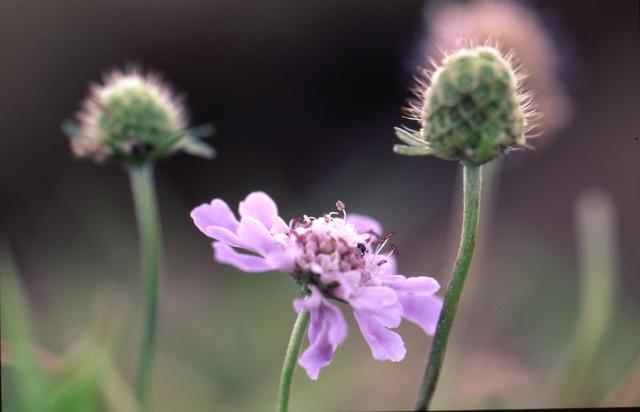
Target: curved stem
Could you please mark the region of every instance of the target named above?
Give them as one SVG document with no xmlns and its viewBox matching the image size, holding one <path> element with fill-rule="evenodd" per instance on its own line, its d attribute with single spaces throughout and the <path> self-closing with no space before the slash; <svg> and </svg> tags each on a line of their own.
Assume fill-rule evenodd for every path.
<svg viewBox="0 0 640 412">
<path fill-rule="evenodd" d="M 277 412 L 287 412 L 290 394 L 290 390 L 297 359 L 299 354 L 304 335 L 309 319 L 309 312 L 305 310 L 301 310 L 298 315 L 293 328 L 286 353 L 282 369 L 279 389 L 278 404 Z"/>
<path fill-rule="evenodd" d="M 434 394 L 443 362 L 449 336 L 465 281 L 471 262 L 475 243 L 478 221 L 481 186 L 481 167 L 464 165 L 464 206 L 462 230 L 459 248 L 448 289 L 444 299 L 443 307 L 439 318 L 429 359 L 416 405 L 414 410 L 427 410 Z"/>
<path fill-rule="evenodd" d="M 161 250 L 160 227 L 158 210 L 153 173 L 153 165 L 149 163 L 141 166 L 133 166 L 128 169 L 131 183 L 140 243 L 143 274 L 144 306 L 142 344 L 138 363 L 137 392 L 140 401 L 141 409 L 145 409 L 155 347 L 156 333 L 158 290 L 161 262 Z"/>
</svg>

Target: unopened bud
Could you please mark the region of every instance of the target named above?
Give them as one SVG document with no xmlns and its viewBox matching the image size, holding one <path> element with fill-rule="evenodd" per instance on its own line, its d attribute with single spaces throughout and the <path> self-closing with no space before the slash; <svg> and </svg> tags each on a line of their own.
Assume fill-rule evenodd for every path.
<svg viewBox="0 0 640 412">
<path fill-rule="evenodd" d="M 215 151 L 202 142 L 187 127 L 187 116 L 182 98 L 174 93 L 157 75 L 149 74 L 144 75 L 136 68 L 124 72 L 116 70 L 105 76 L 103 84 L 92 84 L 89 94 L 77 116 L 77 122 L 69 121 L 64 124 L 64 128 L 69 136 L 72 151 L 78 158 L 90 158 L 99 162 L 109 158 L 130 163 L 142 163 L 166 156 L 178 150 L 182 150 L 205 157 L 213 157 Z"/>
<path fill-rule="evenodd" d="M 396 129 L 397 136 L 410 146 L 397 145 L 394 149 L 397 153 L 411 155 L 431 155 L 448 160 L 460 161 L 469 165 L 480 165 L 495 159 L 509 149 L 525 146 L 525 131 L 527 127 L 523 97 L 518 93 L 518 77 L 511 66 L 496 49 L 489 47 L 479 47 L 472 49 L 463 49 L 445 58 L 441 66 L 433 73 L 430 85 L 420 91 L 420 104 L 412 108 L 412 113 L 422 126 L 420 130 Z"/>
</svg>

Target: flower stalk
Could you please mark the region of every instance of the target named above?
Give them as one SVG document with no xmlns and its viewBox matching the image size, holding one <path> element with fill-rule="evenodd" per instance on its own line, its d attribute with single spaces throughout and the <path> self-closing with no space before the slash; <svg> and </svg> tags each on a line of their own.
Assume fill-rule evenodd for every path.
<svg viewBox="0 0 640 412">
<path fill-rule="evenodd" d="M 580 195 L 576 201 L 575 220 L 580 270 L 579 303 L 578 314 L 573 335 L 559 364 L 555 378 L 551 379 L 553 404 L 562 407 L 570 407 L 580 404 L 586 392 L 594 393 L 598 387 L 592 371 L 595 366 L 598 355 L 607 342 L 614 317 L 618 272 L 616 232 L 617 216 L 615 206 L 612 200 L 606 193 L 593 189 Z"/>
<path fill-rule="evenodd" d="M 428 410 L 434 394 L 444 359 L 448 340 L 464 285 L 471 263 L 476 239 L 479 211 L 481 187 L 481 166 L 473 166 L 465 165 L 463 181 L 464 205 L 462 229 L 459 248 L 448 289 L 444 299 L 443 307 L 438 322 L 428 363 L 415 407 L 416 411 Z"/>
<path fill-rule="evenodd" d="M 153 171 L 153 163 L 149 162 L 141 165 L 129 167 L 129 172 L 139 236 L 143 276 L 143 326 L 141 350 L 138 364 L 136 389 L 142 408 L 145 408 L 153 363 L 156 341 L 157 312 L 159 281 L 161 266 L 161 241 L 160 226 Z"/>
<path fill-rule="evenodd" d="M 285 356 L 281 374 L 277 410 L 279 412 L 287 412 L 290 395 L 290 391 L 296 364 L 310 316 L 308 310 L 303 310 L 298 313 L 291 335 Z"/>
</svg>

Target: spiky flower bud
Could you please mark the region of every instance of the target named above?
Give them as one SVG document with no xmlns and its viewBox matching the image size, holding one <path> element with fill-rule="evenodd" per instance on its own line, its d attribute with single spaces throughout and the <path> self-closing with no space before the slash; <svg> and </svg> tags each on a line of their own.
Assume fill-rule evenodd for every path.
<svg viewBox="0 0 640 412">
<path fill-rule="evenodd" d="M 507 60 L 496 49 L 489 47 L 478 47 L 473 49 L 462 49 L 444 59 L 441 66 L 432 74 L 430 86 L 419 90 L 419 102 L 410 109 L 412 117 L 421 123 L 421 129 L 417 131 L 396 128 L 396 135 L 409 146 L 397 145 L 393 148 L 397 153 L 411 155 L 431 155 L 448 160 L 460 161 L 469 165 L 480 165 L 495 159 L 507 150 L 524 146 L 527 121 L 524 99 L 518 91 L 518 76 Z"/>
<path fill-rule="evenodd" d="M 539 125 L 536 130 L 537 139 L 529 141 L 537 147 L 548 143 L 551 137 L 567 125 L 571 115 L 571 100 L 559 75 L 558 69 L 563 59 L 542 17 L 531 7 L 531 3 L 511 0 L 476 0 L 462 2 L 444 1 L 429 9 L 426 25 L 428 29 L 424 44 L 423 53 L 427 55 L 438 55 L 438 50 L 454 50 L 466 45 L 491 43 L 504 53 L 512 52 L 517 56 L 517 60 L 527 73 L 524 83 L 527 89 L 533 92 L 536 98 L 536 110 L 544 119 L 544 123 Z"/>
<path fill-rule="evenodd" d="M 72 151 L 78 158 L 91 158 L 99 163 L 108 158 L 131 163 L 143 163 L 154 160 L 180 150 L 205 157 L 213 157 L 214 150 L 202 142 L 198 138 L 211 133 L 211 127 L 200 128 L 196 131 L 187 129 L 187 117 L 182 97 L 177 95 L 155 74 L 142 74 L 138 68 L 131 68 L 125 71 L 114 70 L 104 77 L 103 84 L 92 84 L 89 94 L 76 116 L 77 122 L 72 121 L 66 122 L 63 126 L 69 136 Z"/>
</svg>

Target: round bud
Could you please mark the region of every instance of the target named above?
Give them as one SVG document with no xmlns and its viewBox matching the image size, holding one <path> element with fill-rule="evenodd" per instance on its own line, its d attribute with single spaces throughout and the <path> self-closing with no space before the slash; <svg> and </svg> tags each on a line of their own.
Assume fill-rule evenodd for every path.
<svg viewBox="0 0 640 412">
<path fill-rule="evenodd" d="M 135 163 L 141 163 L 165 156 L 179 149 L 189 150 L 190 146 L 197 145 L 202 149 L 203 144 L 195 139 L 187 129 L 186 113 L 181 97 L 175 95 L 172 90 L 155 75 L 143 75 L 136 69 L 126 72 L 114 71 L 105 77 L 104 84 L 94 84 L 77 117 L 78 123 L 66 126 L 71 139 L 71 148 L 76 156 L 101 161 L 107 158 L 113 158 Z M 213 155 L 212 148 L 199 154 L 209 157 Z"/>
<path fill-rule="evenodd" d="M 422 129 L 411 136 L 407 137 L 407 132 L 402 130 L 398 133 L 400 138 L 420 150 L 428 149 L 427 153 L 444 159 L 458 161 L 471 165 L 481 165 L 496 158 L 509 149 L 524 146 L 525 140 L 526 120 L 521 97 L 518 93 L 517 77 L 510 65 L 494 48 L 480 47 L 471 50 L 463 49 L 445 58 L 441 66 L 433 74 L 430 86 L 423 91 L 421 108 L 416 106 L 414 115 L 420 121 Z M 423 147 L 419 147 L 417 142 L 421 142 Z"/>
</svg>

